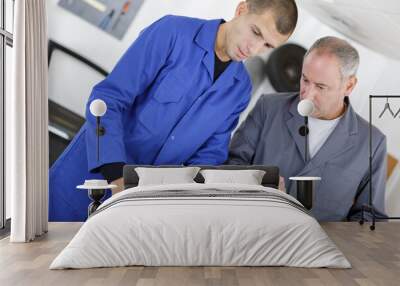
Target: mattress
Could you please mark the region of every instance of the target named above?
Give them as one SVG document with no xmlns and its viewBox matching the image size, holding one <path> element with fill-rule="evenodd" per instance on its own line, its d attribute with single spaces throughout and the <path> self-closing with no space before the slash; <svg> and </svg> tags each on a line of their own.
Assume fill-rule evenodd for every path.
<svg viewBox="0 0 400 286">
<path fill-rule="evenodd" d="M 106 267 L 114 267 L 140 265 L 149 266 L 276 266 L 350 268 L 350 264 L 343 254 L 330 239 L 318 223 L 296 199 L 276 189 L 254 185 L 226 184 L 194 184 L 187 184 L 140 186 L 128 189 L 109 198 L 98 209 L 82 226 L 75 236 L 50 265 L 51 269 Z"/>
</svg>

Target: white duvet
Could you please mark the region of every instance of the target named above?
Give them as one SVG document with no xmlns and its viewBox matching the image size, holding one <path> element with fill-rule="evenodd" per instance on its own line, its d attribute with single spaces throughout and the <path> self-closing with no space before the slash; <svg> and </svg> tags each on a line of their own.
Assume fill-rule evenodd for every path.
<svg viewBox="0 0 400 286">
<path fill-rule="evenodd" d="M 51 264 L 50 269 L 108 267 L 135 265 L 158 266 L 279 266 L 351 268 L 350 264 L 341 252 L 330 239 L 315 219 L 299 207 L 294 206 L 301 204 L 290 196 L 275 189 L 252 185 L 224 184 L 181 184 L 173 185 L 137 187 L 126 190 L 110 198 L 101 205 L 97 213 L 87 220 L 72 240 Z M 216 192 L 262 191 L 272 198 L 245 197 L 181 196 L 169 197 L 129 199 L 130 196 L 152 191 L 166 192 L 173 190 L 188 191 L 201 193 Z"/>
</svg>

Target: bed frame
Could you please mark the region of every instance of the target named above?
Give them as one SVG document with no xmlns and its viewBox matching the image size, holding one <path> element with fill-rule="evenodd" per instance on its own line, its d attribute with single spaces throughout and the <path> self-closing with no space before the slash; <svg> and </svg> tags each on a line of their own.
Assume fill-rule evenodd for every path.
<svg viewBox="0 0 400 286">
<path fill-rule="evenodd" d="M 262 180 L 262 185 L 267 187 L 278 188 L 279 180 L 279 168 L 274 166 L 250 165 L 252 166 L 229 165 L 211 166 L 197 165 L 202 169 L 208 169 L 231 170 L 245 170 L 254 169 L 267 171 Z M 163 166 L 141 165 L 125 165 L 123 169 L 124 187 L 125 189 L 135 187 L 138 185 L 139 178 L 135 170 L 136 167 L 161 168 L 177 168 L 186 167 L 179 165 L 180 166 L 173 165 Z M 200 173 L 193 179 L 198 183 L 204 183 L 204 179 Z"/>
</svg>

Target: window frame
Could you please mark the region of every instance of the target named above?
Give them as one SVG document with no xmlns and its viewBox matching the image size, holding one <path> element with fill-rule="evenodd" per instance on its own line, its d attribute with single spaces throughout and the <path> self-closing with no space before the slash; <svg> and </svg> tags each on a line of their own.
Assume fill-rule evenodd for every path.
<svg viewBox="0 0 400 286">
<path fill-rule="evenodd" d="M 1 120 L 0 125 L 0 237 L 7 235 L 10 231 L 10 219 L 6 219 L 6 200 L 5 177 L 5 130 L 6 126 L 5 117 L 5 104 L 6 84 L 7 86 L 6 77 L 6 64 L 7 60 L 6 47 L 13 48 L 13 34 L 6 30 L 6 24 L 7 16 L 13 17 L 15 15 L 7 15 L 6 4 L 6 0 L 0 0 L 0 11 L 1 15 L 0 28 L 0 57 L 1 61 L 0 72 L 0 116 Z M 14 14 L 15 0 L 11 0 L 13 6 L 12 10 Z"/>
</svg>

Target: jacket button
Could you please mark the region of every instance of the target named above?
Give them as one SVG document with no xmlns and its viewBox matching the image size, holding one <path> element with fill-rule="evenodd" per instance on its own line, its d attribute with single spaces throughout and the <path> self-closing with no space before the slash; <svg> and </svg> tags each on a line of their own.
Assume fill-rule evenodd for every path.
<svg viewBox="0 0 400 286">
<path fill-rule="evenodd" d="M 174 140 L 175 138 L 175 136 L 171 136 L 171 140 Z"/>
</svg>

